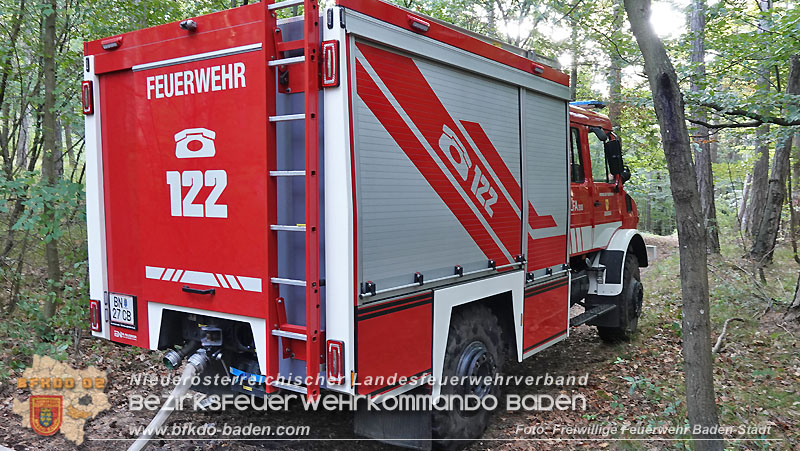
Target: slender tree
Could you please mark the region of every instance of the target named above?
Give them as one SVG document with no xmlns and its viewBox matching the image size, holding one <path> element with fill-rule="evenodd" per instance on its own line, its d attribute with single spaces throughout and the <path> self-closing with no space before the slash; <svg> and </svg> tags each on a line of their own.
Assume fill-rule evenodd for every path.
<svg viewBox="0 0 800 451">
<path fill-rule="evenodd" d="M 709 254 L 720 254 L 720 247 L 714 193 L 714 177 L 712 167 L 711 142 L 708 128 L 702 125 L 698 125 L 694 134 L 695 164 L 702 209 L 707 233 L 707 243 Z M 705 0 L 693 0 L 690 16 L 690 29 L 693 43 L 691 58 L 694 71 L 690 88 L 694 92 L 699 92 L 705 82 L 706 73 L 705 66 Z M 696 108 L 692 115 L 699 121 L 707 122 L 707 116 L 705 108 Z"/>
<path fill-rule="evenodd" d="M 622 94 L 622 69 L 624 62 L 620 54 L 618 48 L 611 48 L 609 54 L 611 63 L 609 67 L 608 75 L 609 93 L 609 100 L 608 115 L 614 129 L 618 131 L 621 127 L 620 119 L 622 106 L 621 100 Z M 612 8 L 612 26 L 614 31 L 621 30 L 624 17 L 624 7 L 621 0 L 614 0 Z"/>
<path fill-rule="evenodd" d="M 56 91 L 56 34 L 57 0 L 46 0 L 42 8 L 43 20 L 43 31 L 42 35 L 44 84 L 45 91 L 42 120 L 43 146 L 42 171 L 45 185 L 52 188 L 57 181 L 56 159 L 61 157 L 57 144 L 57 127 L 55 89 Z M 58 241 L 53 235 L 45 239 L 45 257 L 47 265 L 47 272 L 50 283 L 50 292 L 55 294 L 46 297 L 43 315 L 46 319 L 50 319 L 55 313 L 56 303 L 61 291 L 61 282 L 62 276 L 59 256 Z M 43 215 L 46 221 L 55 222 L 55 214 L 53 205 L 49 202 L 45 202 Z"/>
<path fill-rule="evenodd" d="M 682 325 L 683 349 L 688 419 L 692 427 L 712 428 L 719 425 L 714 390 L 710 330 L 706 242 L 706 236 L 696 174 L 693 167 L 691 146 L 685 120 L 684 105 L 675 70 L 662 42 L 655 34 L 649 23 L 650 15 L 650 0 L 624 0 L 632 30 L 643 56 L 658 121 L 669 174 L 678 230 L 683 320 Z M 723 450 L 724 444 L 719 434 L 709 434 L 702 431 L 694 435 L 696 448 L 700 450 Z"/>
<path fill-rule="evenodd" d="M 767 138 L 770 126 L 765 123 L 756 129 L 756 145 L 755 149 L 756 159 L 753 169 L 753 175 L 749 193 L 748 207 L 743 225 L 751 236 L 755 235 L 766 204 L 769 172 L 769 146 Z M 769 91 L 769 68 L 759 67 L 758 89 L 762 91 Z M 758 23 L 757 33 L 767 38 L 770 24 L 766 16 L 762 15 Z M 758 0 L 758 4 L 762 13 L 768 13 L 772 7 L 772 0 Z"/>
<path fill-rule="evenodd" d="M 578 40 L 578 26 L 575 20 L 571 20 L 571 28 L 570 47 L 572 58 L 570 66 L 570 99 L 573 101 L 577 100 L 578 67 L 579 53 L 580 44 Z"/>
<path fill-rule="evenodd" d="M 776 146 L 771 173 L 768 184 L 764 209 L 756 230 L 750 254 L 755 261 L 762 265 L 771 262 L 779 228 L 782 208 L 786 195 L 786 186 L 790 171 L 790 154 L 792 147 L 793 136 L 789 135 Z M 786 94 L 791 95 L 800 94 L 800 54 L 791 58 L 790 69 L 786 87 Z"/>
</svg>

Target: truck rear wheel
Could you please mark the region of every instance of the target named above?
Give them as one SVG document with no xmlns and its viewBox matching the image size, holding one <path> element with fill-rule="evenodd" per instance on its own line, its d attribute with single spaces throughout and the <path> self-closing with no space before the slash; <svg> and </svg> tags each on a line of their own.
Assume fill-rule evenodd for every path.
<svg viewBox="0 0 800 451">
<path fill-rule="evenodd" d="M 457 395 L 461 397 L 466 395 L 489 396 L 499 397 L 499 387 L 492 384 L 487 384 L 482 381 L 488 376 L 494 379 L 502 366 L 503 354 L 502 331 L 497 318 L 488 307 L 478 305 L 455 310 L 450 323 L 443 373 L 443 378 L 450 382 L 452 377 L 465 378 L 465 382 L 461 384 L 442 384 L 441 394 L 445 396 Z M 489 412 L 483 409 L 468 411 L 454 409 L 433 411 L 432 428 L 435 447 L 439 449 L 453 450 L 463 448 L 469 444 L 468 440 L 477 439 L 482 435 L 488 423 Z M 469 382 L 470 377 L 481 378 L 479 382 Z"/>
<path fill-rule="evenodd" d="M 638 260 L 634 252 L 628 250 L 625 260 L 623 275 L 623 287 L 622 291 L 615 300 L 620 309 L 619 314 L 619 325 L 616 327 L 607 327 L 597 326 L 598 334 L 601 340 L 610 343 L 616 343 L 630 340 L 636 331 L 638 326 L 638 321 L 641 314 L 643 301 L 643 286 L 641 282 Z"/>
</svg>

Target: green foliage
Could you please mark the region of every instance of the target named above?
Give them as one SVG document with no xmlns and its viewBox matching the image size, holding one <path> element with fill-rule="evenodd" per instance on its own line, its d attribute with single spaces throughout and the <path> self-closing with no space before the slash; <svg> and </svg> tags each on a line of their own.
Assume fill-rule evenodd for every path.
<svg viewBox="0 0 800 451">
<path fill-rule="evenodd" d="M 38 173 L 30 173 L 27 177 L 23 177 L 23 182 L 28 179 L 27 191 L 24 196 L 23 205 L 26 207 L 22 215 L 12 228 L 16 230 L 23 230 L 31 232 L 43 238 L 45 242 L 60 239 L 64 232 L 62 225 L 66 219 L 74 215 L 79 211 L 78 207 L 84 202 L 84 191 L 82 185 L 60 178 L 54 186 L 49 186 L 43 183 L 33 182 L 39 179 Z M 52 214 L 45 214 L 45 207 L 52 209 Z M 20 182 L 18 178 L 14 183 Z"/>
<path fill-rule="evenodd" d="M 706 66 L 709 77 L 702 81 L 703 89 L 697 93 L 686 93 L 688 104 L 711 103 L 730 109 L 743 109 L 760 115 L 773 115 L 793 120 L 799 119 L 798 96 L 787 96 L 783 91 L 789 67 L 788 62 L 791 56 L 800 53 L 800 42 L 797 38 L 800 27 L 800 9 L 792 2 L 785 3 L 775 2 L 769 11 L 763 12 L 758 9 L 758 3 L 739 0 L 730 2 L 718 2 L 709 8 L 705 38 L 708 54 Z M 689 58 L 678 58 L 676 68 L 682 78 L 687 78 L 695 68 L 685 62 Z M 691 37 L 687 35 L 677 50 L 683 55 L 689 54 Z M 742 120 L 731 116 L 730 120 Z"/>
</svg>

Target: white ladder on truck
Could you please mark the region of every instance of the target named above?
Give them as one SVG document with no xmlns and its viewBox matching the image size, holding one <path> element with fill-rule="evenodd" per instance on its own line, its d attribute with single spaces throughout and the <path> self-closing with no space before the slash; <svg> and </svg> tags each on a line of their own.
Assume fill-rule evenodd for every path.
<svg viewBox="0 0 800 451">
<path fill-rule="evenodd" d="M 318 112 L 320 85 L 319 66 L 320 42 L 319 13 L 317 0 L 266 0 L 266 34 L 271 35 L 274 43 L 274 56 L 268 61 L 267 90 L 274 90 L 277 99 L 279 75 L 290 69 L 292 75 L 302 77 L 305 97 L 304 113 L 276 115 L 276 102 L 268 101 L 268 154 L 270 205 L 268 209 L 270 226 L 270 268 L 277 268 L 278 233 L 303 233 L 305 238 L 305 280 L 272 277 L 269 303 L 268 324 L 272 329 L 269 338 L 267 373 L 273 385 L 266 390 L 285 389 L 305 394 L 311 400 L 320 395 L 319 377 L 324 348 L 324 333 L 321 329 L 319 261 L 319 187 L 318 183 L 319 143 L 319 123 Z M 295 170 L 276 167 L 277 141 L 277 125 L 286 121 L 305 121 L 305 170 Z M 305 177 L 305 224 L 290 225 L 277 223 L 277 179 L 283 177 Z M 277 24 L 277 11 L 281 9 L 303 5 L 303 39 L 283 43 Z M 280 296 L 280 285 L 305 287 L 305 325 L 289 324 L 286 319 L 285 299 Z M 278 379 L 279 355 L 306 362 L 306 384 L 287 383 Z M 303 50 L 303 55 L 285 57 L 284 52 Z"/>
</svg>

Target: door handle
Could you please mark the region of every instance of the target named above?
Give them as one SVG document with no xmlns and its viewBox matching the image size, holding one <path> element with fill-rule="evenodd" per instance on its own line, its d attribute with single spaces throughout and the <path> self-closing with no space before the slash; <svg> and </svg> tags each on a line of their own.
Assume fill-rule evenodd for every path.
<svg viewBox="0 0 800 451">
<path fill-rule="evenodd" d="M 202 290 L 203 289 L 198 289 L 187 286 L 183 286 L 182 291 L 189 293 L 205 295 L 214 295 L 215 293 L 215 289 L 213 288 Z"/>
<path fill-rule="evenodd" d="M 595 206 L 593 207 L 600 207 L 602 205 L 600 201 L 594 201 L 593 205 Z"/>
</svg>

